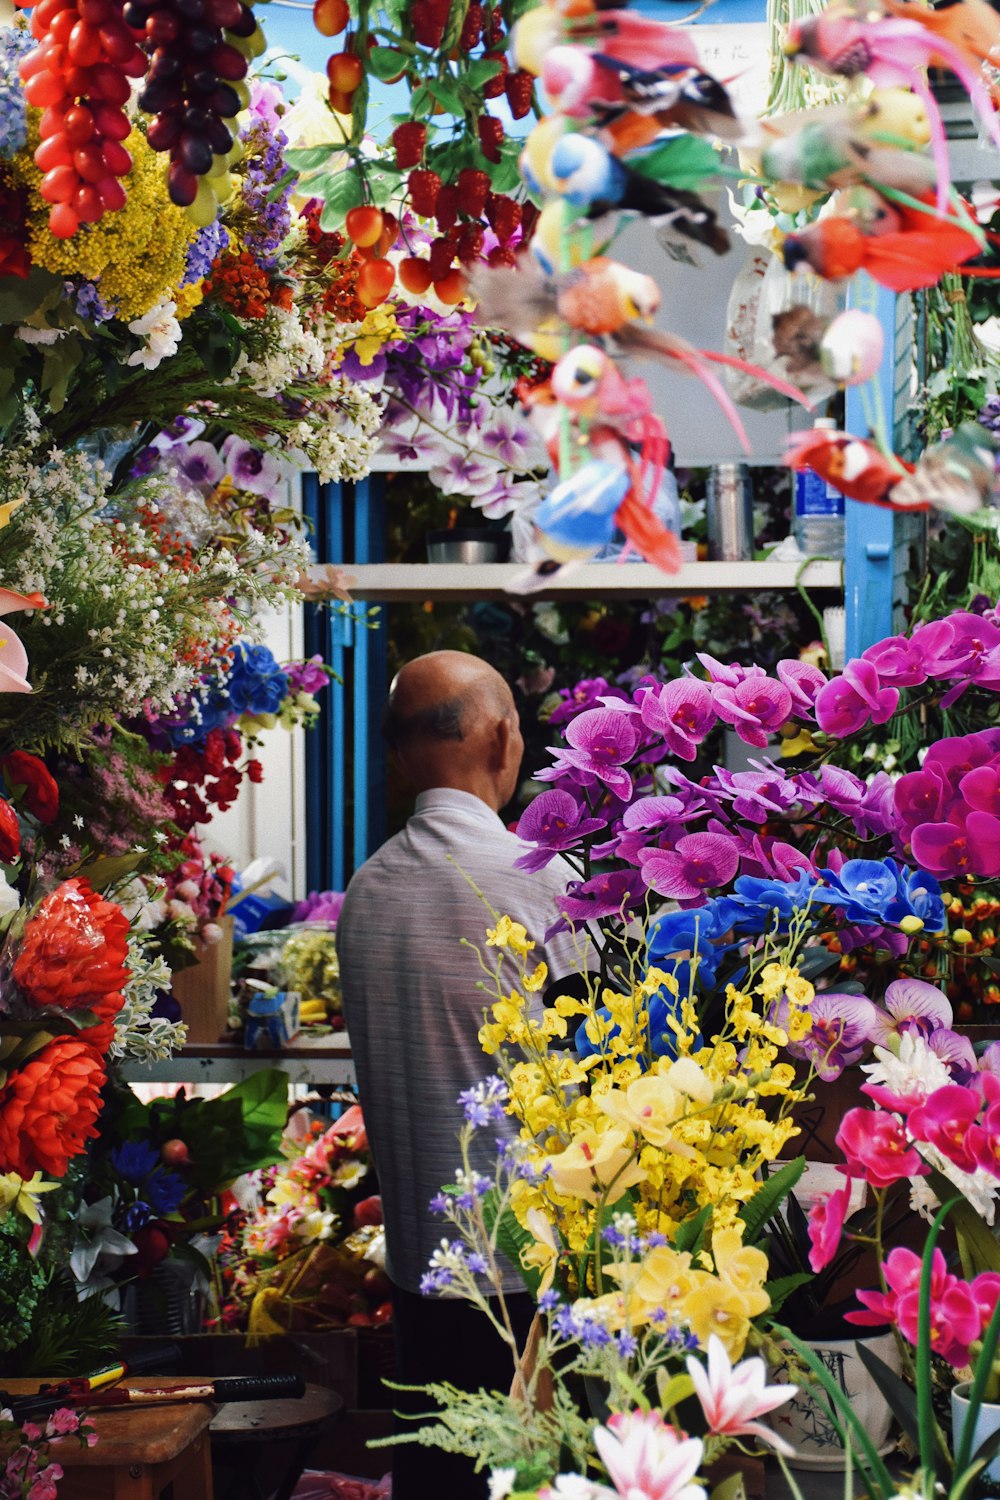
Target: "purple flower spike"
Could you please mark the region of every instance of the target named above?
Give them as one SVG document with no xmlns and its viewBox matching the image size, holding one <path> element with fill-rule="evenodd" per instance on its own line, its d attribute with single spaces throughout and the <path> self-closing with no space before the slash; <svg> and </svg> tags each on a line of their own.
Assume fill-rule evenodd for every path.
<svg viewBox="0 0 1000 1500">
<path fill-rule="evenodd" d="M 870 722 L 881 724 L 890 719 L 898 706 L 899 692 L 895 687 L 882 687 L 875 666 L 870 662 L 858 659 L 848 663 L 840 677 L 832 679 L 817 695 L 815 706 L 816 718 L 821 730 L 836 738 L 843 738 L 857 731 Z"/>
<path fill-rule="evenodd" d="M 584 784 L 603 782 L 618 798 L 629 799 L 633 791 L 632 779 L 624 765 L 635 753 L 641 737 L 639 725 L 629 713 L 602 708 L 587 711 L 574 718 L 566 728 L 565 735 L 570 747 L 552 751 L 558 765 L 539 775 L 538 779 L 555 779 L 564 764 L 576 770 Z"/>
<path fill-rule="evenodd" d="M 649 885 L 661 895 L 680 900 L 699 898 L 709 889 L 725 885 L 735 874 L 739 865 L 738 845 L 730 838 L 722 834 L 696 833 L 680 838 L 674 850 L 646 850 L 640 856 L 642 875 Z"/>
<path fill-rule="evenodd" d="M 884 999 L 884 1010 L 876 1010 L 870 1035 L 874 1044 L 884 1046 L 890 1041 L 908 1033 L 929 1037 L 940 1028 L 951 1028 L 953 1017 L 951 1004 L 941 990 L 926 981 L 911 977 L 904 977 L 891 982 L 887 987 Z"/>
<path fill-rule="evenodd" d="M 779 729 L 790 717 L 792 710 L 792 697 L 787 687 L 763 676 L 746 678 L 733 687 L 723 684 L 715 684 L 712 689 L 712 697 L 718 715 L 734 726 L 739 737 L 747 743 L 760 747 L 766 747 L 769 735 Z"/>
<path fill-rule="evenodd" d="M 791 694 L 794 711 L 807 716 L 812 716 L 816 697 L 828 680 L 823 672 L 811 664 L 792 659 L 779 661 L 776 668 L 778 677 Z"/>
<path fill-rule="evenodd" d="M 648 729 L 662 736 L 668 752 L 688 761 L 696 759 L 697 748 L 714 726 L 717 718 L 711 692 L 707 685 L 695 679 L 680 679 L 665 684 L 662 688 L 644 691 L 641 701 L 641 718 Z"/>
<path fill-rule="evenodd" d="M 568 791 L 553 789 L 542 793 L 529 804 L 518 823 L 516 833 L 524 842 L 537 846 L 515 860 L 516 867 L 534 871 L 546 867 L 560 850 L 572 848 L 586 835 L 606 827 L 605 819 L 585 817 L 585 809 Z"/>
<path fill-rule="evenodd" d="M 799 1042 L 789 1041 L 787 1049 L 791 1055 L 811 1062 L 822 1080 L 828 1082 L 837 1078 L 845 1069 L 860 1058 L 872 1036 L 879 1012 L 869 999 L 861 996 L 821 992 L 815 996 L 809 1008 L 813 1024 L 811 1032 Z"/>
</svg>

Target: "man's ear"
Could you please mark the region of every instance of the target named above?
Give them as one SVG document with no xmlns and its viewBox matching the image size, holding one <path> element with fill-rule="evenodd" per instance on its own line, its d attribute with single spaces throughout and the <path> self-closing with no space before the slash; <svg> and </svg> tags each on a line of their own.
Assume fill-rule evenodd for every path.
<svg viewBox="0 0 1000 1500">
<path fill-rule="evenodd" d="M 493 746 L 495 754 L 495 760 L 494 769 L 499 772 L 505 768 L 509 761 L 511 750 L 511 722 L 505 716 L 496 721 L 493 736 Z"/>
</svg>

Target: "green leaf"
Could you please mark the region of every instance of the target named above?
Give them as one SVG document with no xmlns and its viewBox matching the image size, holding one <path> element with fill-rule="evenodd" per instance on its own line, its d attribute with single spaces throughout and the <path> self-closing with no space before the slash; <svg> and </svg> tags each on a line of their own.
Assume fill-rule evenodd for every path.
<svg viewBox="0 0 1000 1500">
<path fill-rule="evenodd" d="M 746 1500 L 746 1492 L 742 1473 L 735 1471 L 711 1490 L 710 1500 Z"/>
<path fill-rule="evenodd" d="M 43 364 L 40 391 L 48 397 L 48 405 L 53 413 L 61 411 L 65 405 L 70 378 L 82 359 L 82 349 L 75 338 L 63 337 L 54 345 L 42 346 Z"/>
<path fill-rule="evenodd" d="M 521 1252 L 535 1243 L 534 1237 L 519 1223 L 508 1203 L 504 1206 L 497 1221 L 498 1191 L 492 1187 L 486 1194 L 482 1204 L 484 1220 L 488 1233 L 494 1235 L 497 1248 L 520 1274 L 526 1287 L 533 1297 L 537 1297 L 542 1274 L 538 1268 L 524 1265 L 521 1260 Z"/>
<path fill-rule="evenodd" d="M 699 1212 L 680 1226 L 673 1238 L 673 1244 L 678 1253 L 696 1253 L 700 1247 L 705 1228 L 712 1211 L 712 1204 L 706 1204 Z"/>
<path fill-rule="evenodd" d="M 439 79 L 427 81 L 426 87 L 433 99 L 447 112 L 456 116 L 460 116 L 464 113 L 462 96 L 458 88 L 452 84 Z"/>
<path fill-rule="evenodd" d="M 471 89 L 479 90 L 502 70 L 500 60 L 480 58 L 473 61 L 464 73 L 464 80 Z"/>
<path fill-rule="evenodd" d="M 683 1373 L 674 1373 L 669 1379 L 665 1378 L 658 1391 L 662 1407 L 668 1411 L 680 1405 L 694 1394 L 695 1388 L 690 1375 Z"/>
<path fill-rule="evenodd" d="M 344 169 L 332 176 L 310 184 L 310 190 L 314 195 L 323 199 L 324 205 L 320 220 L 321 228 L 328 232 L 341 228 L 347 212 L 364 201 L 364 191 L 362 179 L 356 169 Z"/>
<path fill-rule="evenodd" d="M 368 54 L 366 65 L 369 71 L 377 78 L 383 81 L 394 79 L 403 71 L 406 65 L 406 58 L 396 49 L 376 45 Z"/>
<path fill-rule="evenodd" d="M 764 1290 L 770 1297 L 770 1312 L 775 1313 L 779 1310 L 790 1295 L 800 1287 L 813 1281 L 813 1275 L 808 1272 L 798 1272 L 764 1283 Z"/>
<path fill-rule="evenodd" d="M 895 1371 L 869 1349 L 862 1340 L 857 1340 L 855 1347 L 858 1355 L 885 1399 L 899 1425 L 916 1446 L 919 1440 L 916 1397 L 913 1388 L 904 1382 Z"/>
<path fill-rule="evenodd" d="M 142 850 L 124 855 L 104 857 L 79 867 L 81 874 L 85 876 L 95 891 L 102 892 L 131 875 L 147 856 Z"/>
<path fill-rule="evenodd" d="M 32 268 L 27 278 L 4 276 L 0 282 L 0 324 L 23 324 L 55 292 L 61 292 L 61 279 L 36 266 Z"/>
<path fill-rule="evenodd" d="M 255 1072 L 226 1091 L 216 1102 L 221 1103 L 237 1102 L 240 1107 L 243 1126 L 248 1136 L 273 1138 L 276 1148 L 279 1143 L 287 1119 L 289 1078 L 281 1069 L 274 1068 Z"/>
<path fill-rule="evenodd" d="M 311 172 L 327 164 L 334 155 L 341 149 L 333 144 L 325 144 L 313 147 L 295 148 L 287 150 L 284 154 L 285 161 L 299 172 Z"/>
<path fill-rule="evenodd" d="M 707 140 L 689 135 L 681 135 L 653 148 L 647 153 L 632 158 L 630 164 L 643 175 L 675 188 L 697 191 L 707 180 L 719 175 L 725 170 L 720 156 Z"/>
<path fill-rule="evenodd" d="M 804 1156 L 794 1159 L 766 1179 L 761 1188 L 750 1201 L 742 1206 L 738 1215 L 746 1227 L 745 1239 L 748 1244 L 753 1244 L 761 1235 L 767 1223 L 775 1214 L 783 1201 L 796 1185 L 804 1172 L 806 1163 Z"/>
</svg>

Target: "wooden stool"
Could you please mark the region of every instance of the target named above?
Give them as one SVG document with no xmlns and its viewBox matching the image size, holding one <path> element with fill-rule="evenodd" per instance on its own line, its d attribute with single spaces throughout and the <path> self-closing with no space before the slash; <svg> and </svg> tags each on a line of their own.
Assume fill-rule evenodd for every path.
<svg viewBox="0 0 1000 1500">
<path fill-rule="evenodd" d="M 82 1448 L 73 1437 L 53 1444 L 51 1457 L 66 1471 L 58 1486 L 59 1500 L 158 1500 L 172 1484 L 174 1500 L 213 1500 L 211 1450 L 207 1433 L 215 1408 L 207 1404 L 195 1403 L 92 1411 L 88 1418 L 99 1436 L 94 1448 Z M 4 1388 L 13 1394 L 30 1394 L 38 1390 L 38 1380 L 4 1380 Z M 162 1379 L 129 1379 L 133 1386 L 162 1385 Z"/>
<path fill-rule="evenodd" d="M 311 1455 L 328 1425 L 342 1414 L 344 1399 L 323 1385 L 307 1384 L 302 1399 L 256 1401 L 247 1403 L 227 1403 L 217 1408 L 210 1427 L 212 1452 L 217 1469 L 231 1471 L 224 1495 L 234 1500 L 288 1500 Z"/>
</svg>

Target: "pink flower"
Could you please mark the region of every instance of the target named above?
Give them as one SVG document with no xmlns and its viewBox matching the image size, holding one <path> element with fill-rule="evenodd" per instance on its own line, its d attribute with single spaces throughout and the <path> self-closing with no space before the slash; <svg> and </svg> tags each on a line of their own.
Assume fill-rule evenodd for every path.
<svg viewBox="0 0 1000 1500">
<path fill-rule="evenodd" d="M 669 752 L 687 761 L 695 760 L 697 747 L 716 724 L 717 717 L 709 687 L 696 679 L 679 679 L 644 693 L 641 704 L 641 720 L 651 731 L 661 736 Z"/>
<path fill-rule="evenodd" d="M 30 693 L 32 689 L 26 678 L 28 660 L 25 648 L 15 633 L 7 626 L 0 629 L 0 692 Z M 47 606 L 39 594 L 26 596 L 8 589 L 0 588 L 0 616 L 22 609 L 39 609 Z"/>
<path fill-rule="evenodd" d="M 701 1484 L 692 1483 L 703 1458 L 703 1442 L 696 1438 L 683 1438 L 655 1411 L 612 1414 L 606 1426 L 598 1426 L 593 1433 L 595 1446 L 618 1494 L 630 1500 L 705 1500 L 705 1491 Z"/>
<path fill-rule="evenodd" d="M 854 1108 L 845 1115 L 835 1139 L 844 1156 L 850 1176 L 862 1177 L 874 1188 L 883 1188 L 898 1180 L 928 1173 L 928 1169 L 908 1140 L 901 1122 L 893 1116 L 881 1111 Z"/>
<path fill-rule="evenodd" d="M 711 1432 L 733 1436 L 752 1435 L 787 1456 L 795 1450 L 771 1430 L 753 1419 L 775 1409 L 795 1395 L 798 1388 L 792 1385 L 766 1385 L 766 1363 L 759 1357 L 746 1359 L 733 1367 L 724 1346 L 717 1336 L 710 1335 L 707 1348 L 707 1368 L 691 1355 L 687 1360 L 687 1368 Z"/>
<path fill-rule="evenodd" d="M 809 1233 L 811 1245 L 809 1263 L 814 1273 L 818 1273 L 828 1265 L 833 1258 L 839 1245 L 851 1198 L 851 1184 L 848 1180 L 843 1186 L 815 1203 L 809 1212 Z"/>
<path fill-rule="evenodd" d="M 823 732 L 837 738 L 843 738 L 860 729 L 870 722 L 880 724 L 890 719 L 898 706 L 900 692 L 894 687 L 882 687 L 877 670 L 870 661 L 858 659 L 847 663 L 841 676 L 833 679 L 818 693 L 815 703 L 816 720 Z"/>
<path fill-rule="evenodd" d="M 989 1284 L 977 1289 L 948 1272 L 942 1251 L 933 1251 L 930 1296 L 930 1340 L 932 1351 L 958 1369 L 969 1363 L 971 1343 L 982 1335 L 986 1309 L 980 1304 L 988 1302 Z M 847 1314 L 847 1320 L 860 1326 L 880 1326 L 887 1322 L 893 1324 L 915 1346 L 918 1338 L 920 1290 L 922 1271 L 922 1259 L 909 1249 L 898 1247 L 891 1251 L 883 1266 L 888 1294 L 861 1291 L 856 1294 L 866 1310 Z"/>
<path fill-rule="evenodd" d="M 977 1166 L 976 1158 L 970 1147 L 970 1140 L 979 1112 L 981 1100 L 979 1094 L 957 1084 L 949 1084 L 933 1091 L 907 1115 L 907 1129 L 914 1140 L 929 1143 L 963 1171 L 974 1172 Z"/>
<path fill-rule="evenodd" d="M 792 695 L 787 687 L 764 677 L 749 677 L 733 686 L 717 683 L 712 688 L 712 699 L 719 717 L 734 725 L 738 736 L 747 743 L 760 747 L 766 747 L 769 735 L 779 729 L 792 714 Z"/>
<path fill-rule="evenodd" d="M 639 859 L 644 881 L 661 895 L 682 900 L 702 896 L 706 890 L 724 885 L 733 877 L 739 865 L 739 849 L 730 837 L 719 834 L 698 833 L 680 837 L 674 850 L 647 849 L 640 852 Z"/>
<path fill-rule="evenodd" d="M 818 668 L 806 662 L 794 659 L 778 661 L 776 669 L 778 677 L 791 694 L 794 712 L 804 715 L 812 716 L 817 695 L 827 682 L 825 674 Z"/>
</svg>

